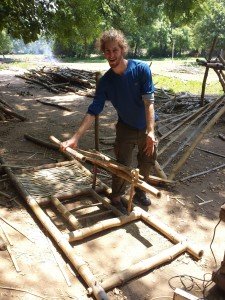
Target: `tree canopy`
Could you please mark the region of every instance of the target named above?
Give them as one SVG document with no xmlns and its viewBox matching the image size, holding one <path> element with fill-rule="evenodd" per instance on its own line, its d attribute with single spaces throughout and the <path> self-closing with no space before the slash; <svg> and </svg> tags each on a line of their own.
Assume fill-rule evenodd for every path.
<svg viewBox="0 0 225 300">
<path fill-rule="evenodd" d="M 174 46 L 177 53 L 193 48 L 206 47 L 212 40 L 215 35 L 219 34 L 224 45 L 225 11 L 225 0 L 126 0 L 52 0 L 1 0 L 0 7 L 0 32 L 4 29 L 12 38 L 21 39 L 26 43 L 37 40 L 40 36 L 44 36 L 51 40 L 55 41 L 55 49 L 59 52 L 61 51 L 75 53 L 80 53 L 85 56 L 93 47 L 93 43 L 101 31 L 112 27 L 122 30 L 128 38 L 132 55 L 137 56 L 141 54 L 143 49 L 147 49 L 149 53 L 160 55 L 167 55 Z"/>
</svg>

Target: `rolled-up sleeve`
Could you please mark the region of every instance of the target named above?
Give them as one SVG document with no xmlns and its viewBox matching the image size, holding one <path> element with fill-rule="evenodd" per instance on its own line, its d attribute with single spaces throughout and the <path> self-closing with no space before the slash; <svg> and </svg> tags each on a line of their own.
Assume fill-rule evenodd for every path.
<svg viewBox="0 0 225 300">
<path fill-rule="evenodd" d="M 143 66 L 141 74 L 141 84 L 142 82 L 141 91 L 142 99 L 147 101 L 154 102 L 154 86 L 152 78 L 151 70 L 149 66 L 145 63 Z"/>
</svg>

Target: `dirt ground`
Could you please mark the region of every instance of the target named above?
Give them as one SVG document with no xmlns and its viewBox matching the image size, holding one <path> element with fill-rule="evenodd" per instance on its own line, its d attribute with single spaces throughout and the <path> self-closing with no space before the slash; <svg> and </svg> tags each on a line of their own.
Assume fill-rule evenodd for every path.
<svg viewBox="0 0 225 300">
<path fill-rule="evenodd" d="M 144 274 L 108 292 L 110 299 L 117 300 L 125 299 L 134 300 L 173 299 L 173 289 L 178 288 L 186 289 L 195 296 L 202 297 L 204 289 L 205 299 L 214 300 L 224 300 L 225 296 L 213 283 L 207 287 L 208 282 L 215 267 L 215 261 L 210 246 L 214 233 L 214 229 L 219 220 L 220 207 L 225 201 L 225 168 L 183 182 L 176 181 L 175 185 L 159 188 L 162 193 L 161 200 L 151 196 L 152 204 L 149 208 L 149 212 L 171 227 L 191 240 L 204 250 L 204 256 L 198 261 L 194 260 L 189 254 L 183 254 L 171 262 Z M 87 287 L 78 274 L 70 266 L 67 259 L 53 242 L 54 248 L 47 238 L 48 234 L 28 206 L 20 196 L 12 184 L 2 172 L 0 176 L 0 191 L 10 196 L 0 195 L 0 216 L 18 228 L 27 238 L 0 219 L 0 223 L 4 231 L 7 232 L 13 244 L 11 251 L 17 262 L 20 272 L 17 272 L 7 251 L 0 251 L 0 299 L 22 299 L 26 300 L 41 299 L 91 299 L 86 292 Z M 79 124 L 91 99 L 71 93 L 55 95 L 37 86 L 26 83 L 21 79 L 14 76 L 25 71 L 16 68 L 0 71 L 0 98 L 16 109 L 22 115 L 29 119 L 24 122 L 13 120 L 0 122 L 0 144 L 2 155 L 8 165 L 36 166 L 64 160 L 59 152 L 50 150 L 26 140 L 23 134 L 29 134 L 41 139 L 48 141 L 51 134 L 62 140 L 67 139 Z M 148 256 L 152 256 L 169 247 L 171 243 L 165 238 L 142 222 L 136 222 L 117 229 L 108 231 L 104 234 L 99 234 L 82 242 L 73 244 L 75 253 L 82 256 L 89 266 L 93 273 L 100 282 L 112 274 L 124 269 Z M 223 163 L 224 158 L 200 151 L 196 149 L 180 172 L 180 177 L 210 169 Z M 225 156 L 225 142 L 218 138 L 218 133 L 225 134 L 225 116 L 223 116 L 210 132 L 204 136 L 200 144 L 202 148 L 213 151 Z M 116 115 L 111 105 L 107 103 L 104 112 L 100 117 L 100 137 L 108 137 L 114 135 L 114 125 L 116 121 Z M 219 266 L 223 258 L 225 249 L 225 223 L 221 221 L 216 230 L 212 246 L 213 253 Z M 94 132 L 92 128 L 80 142 L 80 149 L 94 149 Z M 51 99 L 57 103 L 71 108 L 71 112 L 44 105 L 36 101 L 38 99 Z M 106 64 L 73 64 L 73 68 L 88 70 L 108 69 Z M 68 286 L 55 260 L 53 252 L 58 259 L 72 285 Z M 107 154 L 113 156 L 112 150 L 105 145 L 101 145 L 101 149 Z M 49 212 L 59 226 L 63 224 L 53 212 Z M 206 201 L 213 200 L 203 205 L 198 205 L 202 202 L 197 195 Z M 100 179 L 110 185 L 110 179 L 104 177 Z M 43 66 L 47 62 L 37 61 L 36 66 Z M 156 71 L 153 66 L 153 73 L 163 73 L 163 68 Z M 195 73 L 201 79 L 202 75 Z M 81 203 L 82 199 L 75 200 Z"/>
</svg>

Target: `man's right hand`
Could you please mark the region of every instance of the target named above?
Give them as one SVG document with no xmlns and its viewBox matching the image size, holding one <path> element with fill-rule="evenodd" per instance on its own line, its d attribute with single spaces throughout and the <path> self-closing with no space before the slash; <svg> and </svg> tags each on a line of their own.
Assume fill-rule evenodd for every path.
<svg viewBox="0 0 225 300">
<path fill-rule="evenodd" d="M 65 141 L 60 144 L 60 149 L 63 151 L 65 151 L 67 147 L 68 148 L 69 147 L 74 149 L 77 148 L 78 144 L 78 140 L 74 137 L 70 138 L 70 139 Z"/>
</svg>

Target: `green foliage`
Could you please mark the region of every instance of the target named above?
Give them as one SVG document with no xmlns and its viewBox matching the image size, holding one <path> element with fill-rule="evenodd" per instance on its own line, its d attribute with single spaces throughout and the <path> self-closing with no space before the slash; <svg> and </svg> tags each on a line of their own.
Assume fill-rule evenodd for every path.
<svg viewBox="0 0 225 300">
<path fill-rule="evenodd" d="M 2 30 L 4 31 L 0 32 L 0 54 L 2 54 L 2 55 L 10 53 L 12 49 L 12 41 L 10 37 L 6 32 L 6 31 Z"/>
<path fill-rule="evenodd" d="M 191 50 L 202 48 L 202 49 L 209 48 L 215 35 L 219 35 L 219 47 L 224 48 L 225 40 L 225 0 L 105 0 L 19 0 L 1 0 L 0 5 L 0 32 L 3 28 L 14 38 L 18 39 L 22 38 L 26 44 L 37 39 L 44 34 L 49 40 L 55 40 L 54 49 L 56 53 L 67 55 L 69 54 L 76 57 L 87 56 L 94 51 L 94 42 L 102 30 L 108 29 L 113 27 L 123 31 L 128 39 L 130 47 L 129 55 L 132 57 L 139 57 L 146 53 L 151 56 L 170 56 L 173 50 L 175 55 L 181 55 Z"/>
<path fill-rule="evenodd" d="M 210 47 L 215 36 L 218 36 L 218 44 L 217 46 L 224 49 L 225 47 L 225 0 L 209 0 L 208 3 L 204 16 L 199 21 L 196 25 L 194 29 L 195 43 L 197 48 L 199 44 L 202 49 L 207 49 Z"/>
<path fill-rule="evenodd" d="M 171 78 L 170 76 L 154 75 L 153 78 L 157 88 L 162 88 L 170 90 L 175 93 L 184 92 L 189 92 L 193 94 L 200 95 L 201 93 L 202 86 L 202 82 L 201 81 L 189 80 L 185 80 L 185 81 L 178 78 Z M 212 82 L 206 86 L 206 93 L 209 94 L 223 94 L 223 91 L 220 83 L 218 82 Z"/>
<path fill-rule="evenodd" d="M 22 37 L 25 43 L 37 40 L 40 33 L 46 29 L 49 25 L 51 18 L 56 10 L 56 5 L 54 0 L 1 0 L 0 5 L 0 30 L 6 29 L 10 35 L 14 38 L 20 39 Z"/>
</svg>

